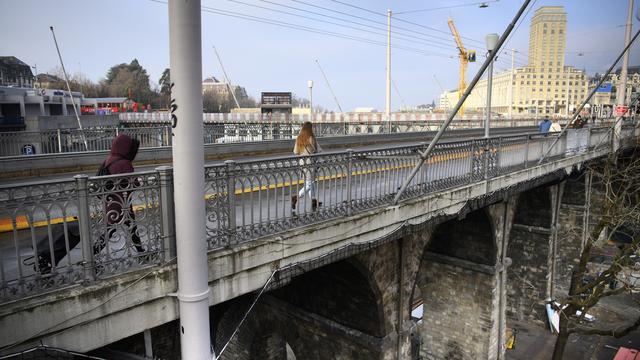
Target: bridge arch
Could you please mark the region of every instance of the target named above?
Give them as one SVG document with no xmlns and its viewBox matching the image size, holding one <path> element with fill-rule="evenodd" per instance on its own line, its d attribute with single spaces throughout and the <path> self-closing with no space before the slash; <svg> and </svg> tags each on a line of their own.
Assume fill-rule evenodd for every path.
<svg viewBox="0 0 640 360">
<path fill-rule="evenodd" d="M 490 217 L 484 209 L 480 209 L 467 214 L 464 218 L 450 220 L 438 226 L 433 234 L 426 252 L 438 254 L 479 264 L 490 265 L 495 265 L 497 257 L 497 248 L 494 234 L 493 223 Z"/>
<path fill-rule="evenodd" d="M 294 353 L 297 358 L 328 359 L 344 358 L 355 359 L 376 359 L 381 357 L 382 339 L 385 335 L 384 314 L 380 292 L 366 268 L 356 260 L 351 258 L 326 265 L 293 278 L 289 284 L 263 295 L 223 355 L 222 359 L 256 359 L 289 360 Z M 219 315 L 215 341 L 218 348 L 222 347 L 250 305 L 254 295 L 229 301 L 234 303 L 226 308 Z"/>
<path fill-rule="evenodd" d="M 495 267 L 498 257 L 493 220 L 488 211 L 481 209 L 469 213 L 463 218 L 449 220 L 436 227 L 422 257 L 413 292 L 413 304 L 419 302 L 421 297 L 423 308 L 422 319 L 415 319 L 418 330 L 420 355 L 425 358 L 485 358 L 497 349 L 498 337 L 497 307 L 495 305 L 497 297 L 494 291 L 497 285 L 498 277 Z"/>
<path fill-rule="evenodd" d="M 545 317 L 544 301 L 550 295 L 551 279 L 550 273 L 553 259 L 552 228 L 554 214 L 553 207 L 553 193 L 554 185 L 534 188 L 520 194 L 517 200 L 507 246 L 506 256 L 512 259 L 512 264 L 507 272 L 507 315 L 509 319 L 520 320 L 544 321 Z"/>
</svg>

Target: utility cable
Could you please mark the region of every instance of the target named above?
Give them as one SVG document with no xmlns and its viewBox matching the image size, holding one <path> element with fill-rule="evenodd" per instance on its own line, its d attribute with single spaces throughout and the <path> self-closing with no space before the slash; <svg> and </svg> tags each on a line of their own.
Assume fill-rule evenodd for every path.
<svg viewBox="0 0 640 360">
<path fill-rule="evenodd" d="M 203 6 L 201 9 L 202 12 L 210 13 L 235 18 L 287 28 L 328 36 L 381 46 L 387 46 L 386 42 L 383 42 L 355 36 L 332 32 L 310 27 L 263 18 L 230 11 Z M 455 56 L 415 48 L 406 46 L 392 45 L 393 48 L 426 56 L 436 56 L 453 59 Z M 149 0 L 147 1 L 163 4 L 167 5 L 167 1 L 161 0 Z"/>
<path fill-rule="evenodd" d="M 355 21 L 325 14 L 279 3 L 267 0 L 259 0 L 259 1 L 286 8 L 301 12 L 309 13 L 315 15 L 335 20 L 337 20 L 353 24 L 378 30 L 384 31 L 386 36 L 387 27 L 385 23 L 359 17 L 346 13 L 330 9 L 300 1 L 294 1 L 305 5 L 337 13 L 344 15 L 366 20 L 375 24 L 382 25 L 386 27 L 378 27 Z M 446 46 L 449 48 L 456 48 L 446 39 L 442 39 L 446 42 L 439 42 L 419 36 L 407 34 L 399 30 L 403 29 L 395 26 L 390 33 L 397 37 L 401 36 L 424 41 L 429 41 L 435 44 Z M 301 15 L 288 13 L 294 16 L 302 17 Z M 310 17 L 304 17 L 307 18 L 318 21 L 320 20 Z M 428 34 L 417 33 L 424 36 L 432 36 Z M 264 8 L 274 11 L 279 11 L 275 9 Z M 228 0 L 226 1 L 237 2 L 237 0 Z M 256 6 L 252 4 L 247 4 L 250 6 Z"/>
<path fill-rule="evenodd" d="M 494 2 L 498 2 L 500 0 L 490 0 L 486 1 L 461 4 L 445 6 L 432 8 L 421 9 L 404 11 L 396 12 L 393 14 L 403 14 L 421 12 L 425 12 L 441 10 L 454 8 L 470 6 L 486 4 Z"/>
<path fill-rule="evenodd" d="M 253 4 L 238 0 L 225 0 L 230 2 L 278 13 L 297 17 L 314 21 L 342 27 L 351 29 L 367 33 L 387 37 L 386 29 L 381 28 L 365 24 L 353 22 L 348 20 L 302 9 L 281 4 L 266 0 L 260 0 L 260 1 L 292 9 L 299 11 L 311 13 L 317 15 L 350 23 L 382 31 L 384 32 L 377 32 L 360 28 L 353 26 L 320 19 L 309 16 L 302 15 L 290 12 Z M 453 45 L 431 41 L 427 39 L 392 31 L 392 35 L 397 39 L 404 41 L 412 42 L 447 50 L 455 49 Z"/>
<path fill-rule="evenodd" d="M 343 5 L 361 10 L 367 12 L 377 15 L 387 17 L 388 14 L 375 11 L 362 7 L 347 3 L 343 1 L 337 0 L 330 0 Z M 432 31 L 441 33 L 449 35 L 450 33 L 447 31 L 431 27 L 417 23 L 406 20 L 400 18 L 396 18 L 396 20 L 419 27 L 427 29 Z M 482 44 L 484 42 L 471 38 L 461 36 L 461 37 L 470 41 Z"/>
<path fill-rule="evenodd" d="M 384 22 L 377 21 L 369 18 L 351 14 L 344 12 L 324 7 L 312 4 L 299 0 L 291 0 L 291 1 L 302 4 L 312 7 L 319 8 L 324 10 L 356 18 L 378 24 L 382 25 L 386 27 L 388 25 Z M 435 35 L 417 31 L 410 29 L 397 26 L 394 26 L 394 28 L 430 37 L 450 43 L 450 38 L 439 37 Z M 386 14 L 377 13 L 377 15 L 382 15 L 387 18 Z"/>
</svg>

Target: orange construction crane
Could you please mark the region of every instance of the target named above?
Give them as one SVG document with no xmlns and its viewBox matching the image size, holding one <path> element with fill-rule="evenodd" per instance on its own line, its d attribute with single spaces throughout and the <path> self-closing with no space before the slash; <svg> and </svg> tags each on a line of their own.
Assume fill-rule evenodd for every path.
<svg viewBox="0 0 640 360">
<path fill-rule="evenodd" d="M 458 32 L 452 19 L 449 16 L 448 21 L 449 27 L 454 38 L 459 51 L 460 67 L 459 79 L 458 92 L 458 99 L 460 99 L 466 89 L 466 71 L 468 66 L 468 62 L 475 62 L 475 57 L 476 55 L 474 50 L 467 51 L 463 44 Z M 464 116 L 465 108 L 463 103 L 458 112 L 461 117 Z"/>
</svg>

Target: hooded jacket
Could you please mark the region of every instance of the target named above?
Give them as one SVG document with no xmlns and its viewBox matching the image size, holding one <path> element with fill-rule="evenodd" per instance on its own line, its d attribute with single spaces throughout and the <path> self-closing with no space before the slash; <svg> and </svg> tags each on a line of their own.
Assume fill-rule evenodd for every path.
<svg viewBox="0 0 640 360">
<path fill-rule="evenodd" d="M 110 174 L 117 174 L 130 173 L 134 171 L 132 162 L 137 154 L 139 147 L 139 141 L 124 134 L 120 134 L 113 140 L 109 156 L 105 162 L 105 165 L 108 169 Z"/>
</svg>

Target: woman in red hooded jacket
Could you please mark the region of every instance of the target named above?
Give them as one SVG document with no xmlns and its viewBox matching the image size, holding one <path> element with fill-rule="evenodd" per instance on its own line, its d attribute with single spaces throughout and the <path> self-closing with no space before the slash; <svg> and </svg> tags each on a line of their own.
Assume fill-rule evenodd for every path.
<svg viewBox="0 0 640 360">
<path fill-rule="evenodd" d="M 131 241 L 138 252 L 144 252 L 137 230 L 133 208 L 131 203 L 124 209 L 131 191 L 119 191 L 106 195 L 107 240 L 103 233 L 98 244 L 94 244 L 94 253 L 98 253 L 105 247 L 107 242 L 116 233 L 116 228 L 115 224 L 123 223 L 129 230 Z M 109 156 L 101 166 L 107 170 L 110 175 L 132 173 L 134 170 L 132 162 L 137 154 L 139 147 L 139 141 L 124 134 L 120 134 L 113 140 Z M 117 187 L 120 189 L 128 189 L 130 185 L 127 179 L 121 179 Z M 105 186 L 105 190 L 114 190 L 115 186 L 114 182 L 107 182 Z"/>
</svg>

